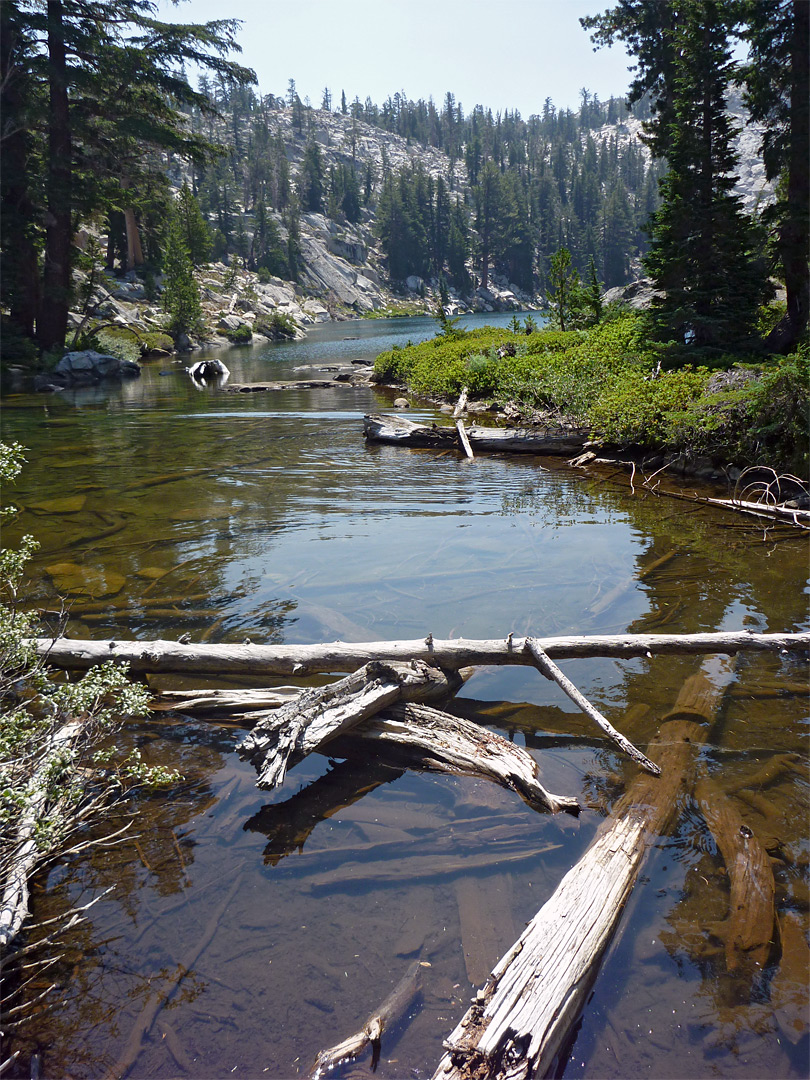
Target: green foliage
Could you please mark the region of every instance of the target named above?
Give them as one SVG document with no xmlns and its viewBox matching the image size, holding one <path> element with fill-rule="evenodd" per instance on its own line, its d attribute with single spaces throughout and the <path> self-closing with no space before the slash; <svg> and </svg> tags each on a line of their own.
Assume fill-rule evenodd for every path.
<svg viewBox="0 0 810 1080">
<path fill-rule="evenodd" d="M 28 840 L 31 825 L 37 852 L 28 872 L 57 855 L 78 823 L 94 807 L 98 809 L 134 783 L 174 782 L 180 777 L 172 771 L 148 769 L 137 756 L 125 756 L 112 745 L 106 776 L 92 767 L 94 756 L 101 743 L 109 740 L 123 717 L 142 715 L 147 711 L 149 694 L 145 687 L 130 683 L 123 668 L 111 661 L 96 667 L 76 681 L 53 681 L 29 642 L 36 632 L 36 614 L 17 610 L 17 596 L 24 581 L 25 565 L 37 544 L 26 535 L 17 549 L 0 550 L 0 888 L 19 867 L 20 844 Z M 0 444 L 0 481 L 11 482 L 22 468 L 24 449 L 18 444 Z M 3 509 L 2 517 L 14 511 L 11 507 Z"/>
<path fill-rule="evenodd" d="M 547 297 L 548 308 L 544 313 L 548 318 L 551 325 L 563 331 L 573 328 L 576 317 L 581 311 L 584 304 L 584 298 L 578 271 L 572 264 L 570 251 L 563 246 L 552 256 L 548 274 Z"/>
<path fill-rule="evenodd" d="M 609 442 L 621 445 L 653 446 L 670 441 L 674 424 L 702 392 L 710 375 L 706 369 L 693 370 L 690 366 L 677 371 L 664 372 L 656 379 L 637 371 L 628 371 L 604 393 L 591 409 L 590 418 L 594 432 Z"/>
<path fill-rule="evenodd" d="M 164 273 L 164 289 L 162 297 L 162 305 L 167 317 L 167 329 L 175 339 L 181 334 L 200 330 L 202 322 L 202 311 L 199 288 L 194 277 L 192 262 L 178 218 L 173 214 L 170 220 L 163 261 Z"/>
<path fill-rule="evenodd" d="M 242 323 L 233 330 L 227 331 L 226 336 L 232 344 L 247 344 L 252 340 L 253 332 L 248 324 Z"/>
<path fill-rule="evenodd" d="M 260 316 L 255 322 L 255 331 L 272 340 L 294 339 L 297 332 L 297 326 L 291 316 L 276 310 L 269 316 Z"/>
<path fill-rule="evenodd" d="M 211 230 L 201 212 L 199 204 L 185 181 L 175 203 L 175 210 L 183 236 L 193 265 L 198 266 L 209 261 L 211 257 L 213 248 L 213 240 Z"/>
<path fill-rule="evenodd" d="M 111 326 L 100 330 L 92 335 L 92 342 L 91 347 L 102 353 L 116 357 L 121 360 L 138 362 L 143 352 L 140 336 L 125 327 Z"/>
</svg>

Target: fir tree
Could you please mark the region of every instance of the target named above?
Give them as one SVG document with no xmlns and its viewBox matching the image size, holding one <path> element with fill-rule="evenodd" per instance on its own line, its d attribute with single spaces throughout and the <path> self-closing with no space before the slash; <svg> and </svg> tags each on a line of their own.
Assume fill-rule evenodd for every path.
<svg viewBox="0 0 810 1080">
<path fill-rule="evenodd" d="M 199 204 L 191 191 L 186 181 L 177 197 L 176 210 L 186 243 L 193 265 L 198 266 L 210 260 L 212 251 L 212 240 L 211 231 L 200 210 Z"/>
<path fill-rule="evenodd" d="M 163 260 L 163 284 L 162 305 L 167 317 L 167 329 L 176 338 L 182 334 L 192 333 L 200 328 L 202 321 L 202 312 L 199 288 L 194 278 L 193 267 L 181 220 L 176 212 L 171 212 Z"/>
</svg>

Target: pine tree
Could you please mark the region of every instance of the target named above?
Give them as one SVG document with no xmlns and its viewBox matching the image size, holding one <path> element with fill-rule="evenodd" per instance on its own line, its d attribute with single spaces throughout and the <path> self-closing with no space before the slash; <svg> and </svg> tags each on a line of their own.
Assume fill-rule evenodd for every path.
<svg viewBox="0 0 810 1080">
<path fill-rule="evenodd" d="M 760 240 L 749 217 L 743 213 L 740 197 L 734 194 L 736 157 L 732 143 L 737 132 L 725 108 L 730 75 L 729 14 L 726 4 L 712 0 L 679 0 L 678 19 L 673 33 L 676 55 L 673 63 L 672 120 L 667 129 L 667 160 L 670 168 L 661 185 L 663 204 L 653 220 L 650 249 L 644 263 L 664 297 L 654 300 L 651 320 L 659 337 L 700 346 L 727 347 L 745 342 L 753 332 L 759 306 L 767 293 L 764 266 L 758 251 Z"/>
<path fill-rule="evenodd" d="M 171 212 L 163 260 L 163 284 L 162 305 L 167 317 L 167 329 L 176 338 L 182 334 L 192 333 L 200 328 L 202 321 L 202 312 L 199 288 L 194 278 L 192 260 L 185 240 L 183 226 L 178 214 Z"/>
<path fill-rule="evenodd" d="M 746 102 L 754 118 L 766 123 L 762 147 L 767 179 L 774 180 L 782 174 L 785 181 L 770 217 L 774 220 L 778 233 L 777 245 L 787 297 L 786 321 L 770 336 L 769 343 L 785 352 L 793 347 L 807 330 L 810 307 L 810 216 L 807 211 L 810 200 L 810 111 L 807 104 L 810 99 L 810 5 L 804 0 L 744 0 L 744 36 L 750 47 L 749 62 L 743 73 L 746 85 Z"/>
<path fill-rule="evenodd" d="M 324 204 L 325 180 L 325 171 L 320 147 L 314 141 L 310 141 L 305 150 L 298 181 L 299 196 L 302 210 L 305 212 L 322 213 Z"/>
<path fill-rule="evenodd" d="M 211 231 L 200 210 L 199 204 L 185 181 L 176 201 L 176 210 L 193 265 L 198 266 L 210 260 L 212 251 L 212 242 Z"/>
<path fill-rule="evenodd" d="M 764 268 L 757 256 L 758 235 L 733 191 L 736 181 L 733 142 L 736 131 L 726 111 L 726 98 L 733 72 L 728 38 L 740 12 L 736 0 L 625 0 L 603 15 L 581 21 L 588 28 L 596 28 L 595 42 L 609 45 L 616 37 L 626 43 L 638 61 L 636 78 L 631 88 L 631 101 L 650 94 L 654 116 L 645 125 L 645 140 L 655 155 L 665 158 L 670 168 L 661 185 L 663 203 L 653 220 L 651 245 L 644 264 L 664 295 L 653 304 L 652 324 L 658 337 L 695 345 L 730 346 L 745 340 L 752 331 L 758 307 L 766 292 Z"/>
</svg>

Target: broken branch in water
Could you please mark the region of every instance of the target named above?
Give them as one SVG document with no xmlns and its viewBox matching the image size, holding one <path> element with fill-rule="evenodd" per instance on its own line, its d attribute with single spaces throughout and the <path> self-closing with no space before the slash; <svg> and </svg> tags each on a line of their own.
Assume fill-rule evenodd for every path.
<svg viewBox="0 0 810 1080">
<path fill-rule="evenodd" d="M 360 1030 L 338 1044 L 319 1053 L 311 1074 L 311 1080 L 317 1080 L 327 1071 L 355 1058 L 369 1045 L 373 1047 L 372 1069 L 376 1067 L 380 1050 L 380 1040 L 384 1029 L 389 1029 L 404 1018 L 421 990 L 421 961 L 412 963 L 400 981 L 378 1009 L 371 1013 Z"/>
<path fill-rule="evenodd" d="M 559 685 L 569 698 L 573 701 L 626 753 L 642 767 L 653 775 L 660 776 L 660 768 L 650 760 L 611 725 L 550 659 L 536 639 L 527 638 L 525 648 L 532 656 L 540 672 Z"/>
<path fill-rule="evenodd" d="M 296 762 L 342 731 L 349 729 L 403 697 L 414 699 L 446 696 L 461 683 L 459 678 L 452 685 L 442 672 L 419 661 L 403 664 L 373 661 L 349 676 L 325 687 L 308 690 L 255 726 L 239 749 L 239 754 L 253 763 L 259 774 L 258 786 L 272 789 L 283 782 L 289 762 Z"/>
</svg>

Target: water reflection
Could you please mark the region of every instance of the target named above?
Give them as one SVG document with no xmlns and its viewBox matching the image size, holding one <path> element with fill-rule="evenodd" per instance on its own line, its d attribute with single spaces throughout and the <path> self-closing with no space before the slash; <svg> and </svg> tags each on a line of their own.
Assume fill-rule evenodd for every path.
<svg viewBox="0 0 810 1080">
<path fill-rule="evenodd" d="M 793 540 L 762 544 L 756 529 L 734 530 L 719 512 L 629 490 L 625 479 L 586 477 L 554 462 L 480 456 L 471 466 L 450 454 L 362 446 L 361 415 L 387 405 L 386 392 L 371 389 L 235 395 L 191 388 L 183 366 L 162 362 L 119 389 L 4 401 L 4 435 L 31 448 L 15 498 L 21 509 L 3 542 L 32 531 L 42 543 L 28 593 L 31 605 L 56 611 L 66 596 L 71 635 L 305 642 L 425 636 L 579 633 L 636 630 L 799 629 L 807 626 L 804 553 Z M 98 1076 L 120 1059 L 156 986 L 197 946 L 234 884 L 239 883 L 210 940 L 140 1043 L 133 1076 L 297 1075 L 384 999 L 414 955 L 425 957 L 424 1005 L 399 1042 L 385 1047 L 377 1076 L 431 1075 L 445 1037 L 465 1010 L 475 978 L 512 940 L 584 850 L 633 772 L 554 685 L 529 668 L 488 668 L 471 678 L 453 708 L 528 746 L 541 764 L 545 785 L 590 804 L 579 823 L 535 815 L 516 796 L 474 780 L 306 759 L 270 804 L 234 752 L 239 728 L 179 719 L 129 728 L 127 738 L 188 777 L 183 789 L 139 803 L 137 839 L 75 859 L 53 874 L 36 904 L 42 914 L 116 884 L 71 940 L 58 976 L 69 994 L 65 1010 L 39 1019 L 28 1037 L 45 1049 L 46 1075 Z M 772 852 L 783 946 L 760 986 L 725 976 L 722 943 L 706 931 L 728 914 L 728 875 L 696 804 L 651 855 L 603 968 L 561 1076 L 804 1076 L 809 1040 L 795 1019 L 808 1000 L 797 962 L 808 916 L 808 780 L 796 760 L 805 750 L 807 668 L 801 659 L 751 654 L 741 658 L 703 761 L 745 822 Z M 697 665 L 693 658 L 569 660 L 564 671 L 630 740 L 646 746 Z M 234 350 L 226 358 L 234 381 L 294 378 L 293 367 L 343 362 L 420 331 L 420 326 L 336 326 L 297 345 Z"/>
</svg>

